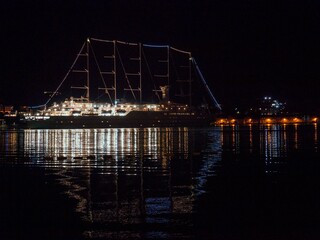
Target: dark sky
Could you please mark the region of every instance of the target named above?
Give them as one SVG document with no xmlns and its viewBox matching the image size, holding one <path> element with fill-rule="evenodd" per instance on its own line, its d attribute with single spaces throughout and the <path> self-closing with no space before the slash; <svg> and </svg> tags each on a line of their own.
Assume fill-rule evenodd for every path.
<svg viewBox="0 0 320 240">
<path fill-rule="evenodd" d="M 56 88 L 67 71 L 86 37 L 93 37 L 105 39 L 115 39 L 134 42 L 169 44 L 192 52 L 209 84 L 219 102 L 226 106 L 236 106 L 253 102 L 257 98 L 266 95 L 286 101 L 288 105 L 309 109 L 320 109 L 320 67 L 320 1 L 312 1 L 228 0 L 161 1 L 153 0 L 146 1 L 96 0 L 62 1 L 58 0 L 46 1 L 11 1 L 2 2 L 0 8 L 1 40 L 0 103 L 18 105 L 37 105 L 45 102 L 43 91 Z"/>
</svg>

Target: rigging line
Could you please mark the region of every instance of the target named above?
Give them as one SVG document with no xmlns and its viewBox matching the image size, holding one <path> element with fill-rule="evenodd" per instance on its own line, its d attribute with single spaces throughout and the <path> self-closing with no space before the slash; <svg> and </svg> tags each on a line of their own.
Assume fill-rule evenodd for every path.
<svg viewBox="0 0 320 240">
<path fill-rule="evenodd" d="M 191 56 L 191 52 L 186 51 L 182 50 L 172 47 L 169 48 L 172 49 L 172 50 L 186 54 L 189 54 L 187 55 Z"/>
<path fill-rule="evenodd" d="M 34 109 L 43 107 L 47 106 L 45 104 L 41 104 L 43 105 L 31 106 L 28 108 Z"/>
<path fill-rule="evenodd" d="M 102 42 L 112 43 L 115 41 L 110 40 L 106 40 L 94 38 L 90 38 L 90 40 Z"/>
<path fill-rule="evenodd" d="M 156 87 L 155 79 L 153 78 L 150 67 L 149 65 L 144 51 L 142 47 L 141 51 L 142 49 L 142 54 L 145 60 L 145 61 L 148 71 L 149 74 L 154 86 L 155 95 L 158 97 L 159 101 L 161 101 L 161 99 L 158 93 L 158 89 Z"/>
<path fill-rule="evenodd" d="M 69 75 L 78 59 L 86 44 L 86 42 L 84 42 L 78 54 L 77 55 L 77 56 L 67 73 L 57 88 L 48 100 L 44 105 L 45 107 L 48 104 L 57 93 L 60 88 Z"/>
<path fill-rule="evenodd" d="M 215 98 L 213 94 L 207 84 L 197 64 L 194 58 L 192 57 L 191 59 L 195 66 L 197 71 L 198 72 L 203 83 L 209 94 L 211 98 L 214 102 L 216 106 L 220 111 L 222 110 L 220 105 Z"/>
<path fill-rule="evenodd" d="M 158 45 L 148 44 L 144 44 L 142 45 L 146 47 L 157 48 L 167 48 L 171 46 L 167 45 Z"/>
<path fill-rule="evenodd" d="M 93 47 L 90 43 L 90 47 L 92 51 L 95 61 L 99 71 L 100 76 L 105 88 L 107 94 L 110 100 L 111 104 L 113 104 L 112 101 L 112 99 L 108 90 L 103 76 L 102 73 L 100 66 L 97 60 L 96 55 L 94 51 Z"/>
<path fill-rule="evenodd" d="M 122 44 L 134 46 L 138 46 L 138 43 L 134 43 L 121 41 L 117 40 L 116 42 Z"/>
<path fill-rule="evenodd" d="M 125 69 L 121 56 L 117 47 L 116 46 L 116 50 L 118 54 L 121 65 L 125 75 L 125 77 L 127 81 L 128 85 L 135 100 L 137 100 L 134 92 L 132 88 L 128 77 L 126 73 Z"/>
</svg>

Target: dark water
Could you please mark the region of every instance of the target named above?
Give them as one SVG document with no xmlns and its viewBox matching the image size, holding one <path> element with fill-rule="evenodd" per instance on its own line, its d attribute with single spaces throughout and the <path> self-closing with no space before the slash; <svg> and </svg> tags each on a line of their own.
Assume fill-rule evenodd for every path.
<svg viewBox="0 0 320 240">
<path fill-rule="evenodd" d="M 1 129 L 0 137 L 0 239 L 320 239 L 320 165 L 318 131 L 318 125 L 271 125 L 269 126 L 237 126 L 215 127 L 200 129 L 176 128 L 120 129 L 58 130 L 15 130 Z"/>
</svg>

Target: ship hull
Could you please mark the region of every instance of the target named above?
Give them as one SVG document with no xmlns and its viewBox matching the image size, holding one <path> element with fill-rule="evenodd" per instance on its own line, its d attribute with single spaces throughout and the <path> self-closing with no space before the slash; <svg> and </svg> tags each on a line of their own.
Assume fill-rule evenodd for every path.
<svg viewBox="0 0 320 240">
<path fill-rule="evenodd" d="M 129 112 L 126 116 L 100 116 L 96 115 L 76 116 L 52 116 L 47 119 L 35 119 L 23 120 L 21 125 L 23 128 L 36 129 L 61 129 L 96 128 L 125 128 L 148 127 L 198 127 L 207 126 L 214 121 L 214 116 L 203 113 L 184 113 L 181 116 L 181 113 L 164 112 L 138 112 Z"/>
</svg>

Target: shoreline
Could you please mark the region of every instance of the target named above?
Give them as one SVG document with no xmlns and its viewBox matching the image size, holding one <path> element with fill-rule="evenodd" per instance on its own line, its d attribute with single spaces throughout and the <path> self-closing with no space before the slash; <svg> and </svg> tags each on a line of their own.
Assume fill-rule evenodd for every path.
<svg viewBox="0 0 320 240">
<path fill-rule="evenodd" d="M 319 122 L 319 118 L 316 116 L 306 116 L 308 115 L 302 116 L 294 115 L 292 116 L 271 116 L 253 117 L 244 117 L 240 118 L 234 117 L 222 117 L 215 119 L 217 120 L 212 123 L 215 125 L 236 125 L 265 124 L 316 124 Z"/>
</svg>

